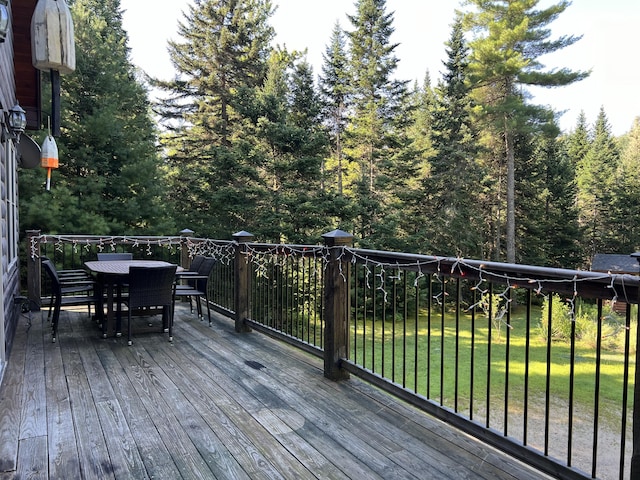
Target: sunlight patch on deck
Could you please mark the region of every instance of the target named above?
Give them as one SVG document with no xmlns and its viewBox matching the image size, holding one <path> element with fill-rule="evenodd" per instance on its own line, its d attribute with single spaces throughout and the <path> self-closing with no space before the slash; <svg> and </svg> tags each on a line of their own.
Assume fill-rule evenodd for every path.
<svg viewBox="0 0 640 480">
<path fill-rule="evenodd" d="M 271 434 L 286 434 L 304 427 L 305 420 L 302 416 L 292 410 L 284 409 L 263 409 L 256 413 L 255 417 L 261 425 L 263 425 Z"/>
</svg>

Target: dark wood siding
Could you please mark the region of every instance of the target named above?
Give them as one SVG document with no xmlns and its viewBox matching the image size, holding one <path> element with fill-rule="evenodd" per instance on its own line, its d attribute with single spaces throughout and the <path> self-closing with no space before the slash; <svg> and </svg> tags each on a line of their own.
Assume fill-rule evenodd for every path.
<svg viewBox="0 0 640 480">
<path fill-rule="evenodd" d="M 0 105 L 5 112 L 18 100 L 28 113 L 29 127 L 34 128 L 39 127 L 40 103 L 39 77 L 36 71 L 31 65 L 30 21 L 37 0 L 10 1 L 13 34 L 9 32 L 5 42 L 0 43 Z M 7 196 L 11 190 L 7 183 L 15 179 L 15 162 L 8 158 L 7 154 L 16 155 L 16 149 L 6 147 L 0 144 L 0 231 L 2 287 L 0 294 L 0 308 L 3 308 L 4 318 L 4 345 L 0 345 L 0 380 L 3 376 L 4 366 L 2 360 L 2 352 L 10 352 L 19 315 L 19 310 L 14 298 L 20 294 L 20 286 L 19 263 L 12 252 L 18 252 L 17 245 L 9 243 L 19 241 L 8 232 L 16 220 L 12 217 L 15 205 L 8 205 Z"/>
<path fill-rule="evenodd" d="M 39 129 L 41 125 L 41 95 L 40 72 L 32 66 L 30 28 L 31 19 L 37 0 L 22 0 L 18 2 L 12 2 L 13 16 L 13 34 L 14 54 L 16 97 L 27 114 L 27 129 Z"/>
</svg>

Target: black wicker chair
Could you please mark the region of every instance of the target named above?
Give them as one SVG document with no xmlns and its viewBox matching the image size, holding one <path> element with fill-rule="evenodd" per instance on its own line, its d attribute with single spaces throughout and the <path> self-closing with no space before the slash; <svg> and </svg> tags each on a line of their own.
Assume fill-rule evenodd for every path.
<svg viewBox="0 0 640 480">
<path fill-rule="evenodd" d="M 53 317 L 52 318 L 52 341 L 56 342 L 59 319 L 61 308 L 67 306 L 74 306 L 87 305 L 89 308 L 89 315 L 91 303 L 96 306 L 98 312 L 99 298 L 95 290 L 95 281 L 82 279 L 75 283 L 71 282 L 61 282 L 54 264 L 47 259 L 42 261 L 43 270 L 48 276 L 50 281 Z"/>
<path fill-rule="evenodd" d="M 201 255 L 196 255 L 192 260 L 188 270 L 184 270 L 177 273 L 178 276 L 183 277 L 187 277 L 191 275 L 198 275 L 198 270 L 206 257 Z"/>
<path fill-rule="evenodd" d="M 97 256 L 98 261 L 124 261 L 133 259 L 133 254 L 129 252 L 99 252 Z M 127 287 L 126 283 L 120 282 L 116 284 L 117 321 L 118 329 L 121 323 L 122 313 L 122 304 L 126 295 L 125 291 Z"/>
<path fill-rule="evenodd" d="M 185 279 L 187 284 L 177 284 L 175 291 L 175 297 L 180 298 L 189 298 L 190 304 L 191 305 L 192 298 L 196 298 L 197 310 L 199 318 L 203 318 L 201 302 L 201 297 L 204 297 L 207 309 L 209 326 L 211 325 L 210 306 L 208 296 L 208 284 L 210 275 L 215 265 L 216 261 L 213 257 L 203 257 L 198 268 L 197 274 L 194 274 L 189 271 L 185 272 L 179 272 L 176 277 L 180 280 Z"/>
<path fill-rule="evenodd" d="M 132 345 L 132 313 L 137 309 L 148 307 L 162 307 L 162 332 L 169 331 L 169 341 L 173 340 L 172 332 L 173 322 L 173 300 L 176 269 L 175 265 L 165 267 L 133 267 L 129 268 L 128 287 L 128 297 L 125 301 L 128 305 L 128 345 Z"/>
</svg>

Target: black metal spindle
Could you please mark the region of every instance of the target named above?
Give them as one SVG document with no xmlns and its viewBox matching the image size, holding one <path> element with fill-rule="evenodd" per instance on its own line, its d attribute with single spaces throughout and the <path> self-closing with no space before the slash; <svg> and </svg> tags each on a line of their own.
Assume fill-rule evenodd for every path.
<svg viewBox="0 0 640 480">
<path fill-rule="evenodd" d="M 506 310 L 505 314 L 506 316 L 506 334 L 505 357 L 505 372 L 504 401 L 503 424 L 503 431 L 504 437 L 508 435 L 509 404 L 509 387 L 510 363 L 511 319 L 511 288 L 507 289 L 506 297 L 507 297 L 505 306 Z"/>
<path fill-rule="evenodd" d="M 353 329 L 353 352 L 352 356 L 353 360 L 357 365 L 358 362 L 358 312 L 359 308 L 358 304 L 359 294 L 359 287 L 360 283 L 358 280 L 359 277 L 357 268 L 353 268 L 353 273 L 355 281 L 354 280 L 353 295 L 353 322 L 354 320 Z"/>
<path fill-rule="evenodd" d="M 393 276 L 392 291 L 392 327 L 391 331 L 392 341 L 392 372 L 391 374 L 392 382 L 396 383 L 396 324 L 395 320 L 397 311 L 397 297 L 398 293 L 397 282 L 398 270 L 396 270 Z"/>
<path fill-rule="evenodd" d="M 440 404 L 444 406 L 444 392 L 445 370 L 445 314 L 446 310 L 445 305 L 445 282 L 439 277 L 441 288 L 440 294 L 441 296 L 439 304 L 440 308 Z"/>
<path fill-rule="evenodd" d="M 628 399 L 629 377 L 630 342 L 631 328 L 631 317 L 632 313 L 631 304 L 627 303 L 625 315 L 625 329 L 624 352 L 624 365 L 622 393 L 621 418 L 621 426 L 619 476 L 620 480 L 624 479 L 625 465 L 626 436 L 627 432 L 627 417 Z"/>
<path fill-rule="evenodd" d="M 595 373 L 594 402 L 593 429 L 592 463 L 592 478 L 596 478 L 597 468 L 597 455 L 599 427 L 600 387 L 600 377 L 602 353 L 602 334 L 603 312 L 603 300 L 598 298 L 597 305 L 597 329 L 596 352 L 596 369 Z"/>
<path fill-rule="evenodd" d="M 379 267 L 373 266 L 373 273 L 374 273 L 372 281 L 371 293 L 372 303 L 372 317 L 371 340 L 371 369 L 373 373 L 377 372 L 376 365 L 376 333 L 377 311 L 377 293 L 378 291 L 375 284 L 376 280 L 375 278 L 376 270 Z"/>
<path fill-rule="evenodd" d="M 488 312 L 487 345 L 487 362 L 486 395 L 486 404 L 485 406 L 486 410 L 485 425 L 488 429 L 490 425 L 491 403 L 491 363 L 492 341 L 492 321 L 494 313 L 493 310 L 493 283 L 490 283 L 488 290 Z"/>
<path fill-rule="evenodd" d="M 367 306 L 367 302 L 369 290 L 367 287 L 367 271 L 364 275 L 363 292 L 363 318 L 362 341 L 362 365 L 367 368 L 367 344 L 366 340 L 367 324 L 367 314 L 368 310 Z"/>
<path fill-rule="evenodd" d="M 576 327 L 575 310 L 572 314 L 570 346 L 570 359 L 569 388 L 568 411 L 567 454 L 567 465 L 572 466 L 573 427 L 574 411 L 574 391 L 575 369 L 576 332 Z"/>
<path fill-rule="evenodd" d="M 476 308 L 475 306 L 478 300 L 477 289 L 474 287 L 472 291 L 472 302 L 473 300 L 471 311 L 471 337 L 470 358 L 469 395 L 469 419 L 474 420 L 474 389 L 475 367 L 475 356 L 476 312 Z"/>
<path fill-rule="evenodd" d="M 431 374 L 432 370 L 431 365 L 431 342 L 432 320 L 432 303 L 433 283 L 432 276 L 429 274 L 427 282 L 427 290 L 426 294 L 427 304 L 427 347 L 426 352 L 427 362 L 427 377 L 426 394 L 427 398 L 431 398 Z"/>
<path fill-rule="evenodd" d="M 419 319 L 420 293 L 419 282 L 416 277 L 414 280 L 415 284 L 414 291 L 415 298 L 414 300 L 415 304 L 414 319 L 414 375 L 413 373 L 414 381 L 414 391 L 418 393 L 418 385 L 419 371 L 418 367 L 419 363 Z M 405 287 L 406 297 L 408 297 L 408 292 L 407 277 L 405 274 Z M 406 319 L 403 325 L 406 333 Z M 406 334 L 405 336 L 405 351 L 406 349 Z M 406 379 L 405 377 L 403 385 L 406 385 Z"/>
<path fill-rule="evenodd" d="M 544 455 L 549 456 L 549 430 L 550 418 L 551 372 L 552 332 L 553 324 L 552 320 L 553 314 L 553 295 L 549 294 L 547 298 L 548 303 L 547 326 L 546 353 L 546 375 L 545 380 L 546 384 L 545 393 L 544 431 Z"/>
<path fill-rule="evenodd" d="M 456 287 L 455 310 L 455 348 L 454 363 L 455 361 L 454 370 L 454 410 L 457 414 L 458 410 L 459 386 L 459 369 L 460 347 L 460 306 L 461 290 L 460 279 L 456 277 Z"/>
<path fill-rule="evenodd" d="M 523 407 L 523 445 L 528 445 L 528 423 L 529 401 L 529 372 L 530 344 L 531 336 L 530 338 L 532 305 L 532 291 L 527 289 L 526 302 L 526 319 L 525 348 L 524 378 Z"/>
<path fill-rule="evenodd" d="M 382 318 L 381 319 L 382 324 L 381 339 L 381 375 L 385 378 L 386 366 L 386 324 L 386 290 L 385 277 L 383 272 L 381 272 L 380 283 L 381 281 L 381 287 L 383 290 L 381 301 Z"/>
</svg>

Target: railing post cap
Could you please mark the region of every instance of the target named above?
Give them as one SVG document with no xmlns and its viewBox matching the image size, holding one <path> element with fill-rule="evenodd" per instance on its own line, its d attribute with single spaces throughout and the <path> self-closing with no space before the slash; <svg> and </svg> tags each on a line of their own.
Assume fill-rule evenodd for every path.
<svg viewBox="0 0 640 480">
<path fill-rule="evenodd" d="M 188 237 L 193 236 L 194 232 L 193 230 L 186 228 L 179 232 L 181 236 Z"/>
<path fill-rule="evenodd" d="M 338 245 L 346 245 L 352 243 L 353 239 L 353 235 L 347 232 L 337 229 L 330 232 L 323 234 L 322 237 L 327 245 L 331 246 Z"/>
<path fill-rule="evenodd" d="M 240 243 L 243 242 L 248 242 L 252 240 L 255 236 L 249 232 L 245 231 L 242 231 L 235 233 L 232 235 L 233 239 Z"/>
</svg>

